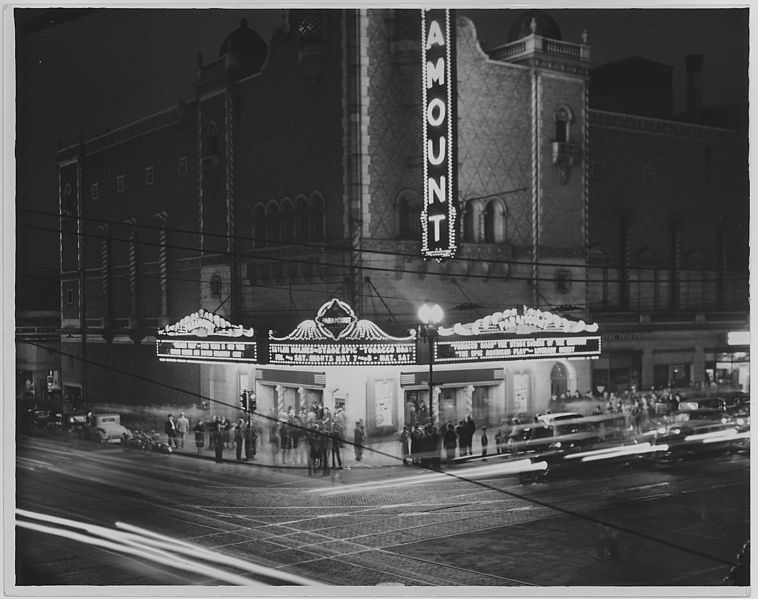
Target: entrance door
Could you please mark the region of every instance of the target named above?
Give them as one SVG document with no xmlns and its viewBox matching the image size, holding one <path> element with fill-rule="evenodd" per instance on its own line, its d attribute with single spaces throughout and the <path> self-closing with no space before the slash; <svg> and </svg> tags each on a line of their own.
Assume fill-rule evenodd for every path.
<svg viewBox="0 0 758 599">
<path fill-rule="evenodd" d="M 551 395 L 560 397 L 562 393 L 567 393 L 568 388 L 567 384 L 568 376 L 565 366 L 557 362 L 552 369 L 551 374 Z"/>
<path fill-rule="evenodd" d="M 472 416 L 477 426 L 481 426 L 487 423 L 489 418 L 489 391 L 490 387 L 475 387 L 472 396 Z"/>
</svg>

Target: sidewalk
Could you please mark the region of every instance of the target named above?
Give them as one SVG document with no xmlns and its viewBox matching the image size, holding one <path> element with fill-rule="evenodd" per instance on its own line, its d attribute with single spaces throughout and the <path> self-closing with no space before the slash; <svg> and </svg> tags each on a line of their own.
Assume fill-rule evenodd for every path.
<svg viewBox="0 0 758 599">
<path fill-rule="evenodd" d="M 356 458 L 354 447 L 346 442 L 340 452 L 343 469 L 352 469 L 386 467 L 402 465 L 400 454 L 401 447 L 399 441 L 391 438 L 371 441 L 364 445 L 362 458 L 359 462 Z M 184 448 L 174 449 L 175 454 L 209 460 L 215 460 L 215 453 L 206 445 L 199 454 L 193 440 L 191 436 L 184 441 Z M 271 449 L 268 443 L 258 444 L 256 456 L 245 463 L 269 467 L 275 466 Z M 308 470 L 304 452 L 296 455 L 301 458 L 299 462 L 295 460 L 295 450 L 292 450 L 292 455 L 289 462 L 275 464 L 281 467 Z M 222 457 L 224 462 L 236 462 L 236 448 L 233 444 L 229 447 L 224 449 Z M 331 465 L 331 454 L 328 459 Z M 279 461 L 283 454 L 279 453 Z M 244 448 L 242 454 L 244 459 Z"/>
</svg>

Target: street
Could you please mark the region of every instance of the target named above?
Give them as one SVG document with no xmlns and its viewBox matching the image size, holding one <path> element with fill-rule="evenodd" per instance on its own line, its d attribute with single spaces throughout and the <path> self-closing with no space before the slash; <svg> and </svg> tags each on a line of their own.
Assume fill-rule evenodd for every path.
<svg viewBox="0 0 758 599">
<path fill-rule="evenodd" d="M 749 534 L 749 457 L 738 454 L 719 454 L 667 466 L 655 465 L 631 469 L 619 463 L 558 468 L 543 483 L 521 484 L 515 475 L 499 471 L 496 460 L 437 473 L 413 467 L 394 466 L 332 471 L 332 476 L 309 478 L 303 468 L 281 468 L 230 462 L 220 464 L 190 455 L 148 456 L 126 454 L 116 447 L 77 446 L 45 439 L 20 437 L 17 446 L 16 585 L 221 585 L 274 584 L 486 586 L 623 585 L 666 586 L 719 585 Z M 82 534 L 81 523 L 102 527 Z"/>
</svg>

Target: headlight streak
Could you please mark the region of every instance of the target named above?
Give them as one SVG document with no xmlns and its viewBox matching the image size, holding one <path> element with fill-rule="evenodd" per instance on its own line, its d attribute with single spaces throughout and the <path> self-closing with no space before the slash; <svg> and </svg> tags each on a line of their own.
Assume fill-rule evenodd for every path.
<svg viewBox="0 0 758 599">
<path fill-rule="evenodd" d="M 409 477 L 392 479 L 385 481 L 361 483 L 332 489 L 313 489 L 308 492 L 323 495 L 332 495 L 364 490 L 372 490 L 390 487 L 404 487 L 418 484 L 431 483 L 451 479 L 460 479 L 467 481 L 472 479 L 498 475 L 547 470 L 548 466 L 545 461 L 533 462 L 529 458 L 517 461 L 470 468 L 462 468 L 452 471 L 438 472 L 434 471 Z"/>
<path fill-rule="evenodd" d="M 649 442 L 639 443 L 639 444 L 624 446 L 618 446 L 597 450 L 593 450 L 571 454 L 564 456 L 564 459 L 574 459 L 587 457 L 613 455 L 623 455 L 648 452 L 650 447 L 652 447 Z"/>
<path fill-rule="evenodd" d="M 647 453 L 653 453 L 661 451 L 668 451 L 669 447 L 665 444 L 655 445 L 650 446 L 650 444 L 646 443 L 639 446 L 627 446 L 627 450 L 623 451 L 619 447 L 617 451 L 610 451 L 604 454 L 587 456 L 581 458 L 582 462 L 596 461 L 629 455 L 635 455 Z M 649 446 L 646 448 L 638 449 L 638 447 L 646 445 Z"/>
<path fill-rule="evenodd" d="M 178 555 L 190 553 L 211 561 L 247 571 L 257 575 L 275 579 L 278 583 L 293 585 L 318 585 L 322 584 L 304 578 L 222 554 L 169 537 L 148 531 L 123 523 L 115 523 L 120 527 L 129 528 L 141 534 L 124 533 L 118 530 L 49 515 L 17 509 L 17 515 L 55 525 L 40 524 L 16 519 L 17 526 L 61 537 L 110 550 L 131 555 L 170 567 L 200 574 L 238 586 L 270 586 L 269 584 L 222 570 L 195 560 L 190 560 Z M 57 527 L 60 526 L 82 530 L 89 534 L 84 534 Z"/>
<path fill-rule="evenodd" d="M 259 575 L 267 576 L 286 581 L 291 584 L 314 586 L 322 584 L 305 578 L 269 567 L 263 566 L 240 559 L 215 552 L 202 547 L 126 523 L 116 521 L 115 525 L 119 528 L 139 534 L 142 542 L 162 546 L 166 543 L 171 543 L 175 552 L 199 556 L 209 561 L 227 565 Z"/>
</svg>

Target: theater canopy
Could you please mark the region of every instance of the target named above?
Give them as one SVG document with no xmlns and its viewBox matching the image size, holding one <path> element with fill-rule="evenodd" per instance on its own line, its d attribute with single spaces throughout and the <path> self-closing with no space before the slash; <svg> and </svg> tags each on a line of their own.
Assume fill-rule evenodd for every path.
<svg viewBox="0 0 758 599">
<path fill-rule="evenodd" d="M 515 360 L 597 358 L 601 352 L 601 339 L 599 335 L 592 335 L 598 331 L 597 323 L 588 324 L 581 320 L 576 321 L 548 312 L 524 306 L 497 312 L 467 324 L 456 323 L 452 328 L 440 327 L 434 347 L 434 361 L 440 363 L 482 362 L 506 360 Z"/>
<path fill-rule="evenodd" d="M 254 329 L 232 324 L 216 314 L 200 309 L 199 311 L 183 318 L 174 325 L 169 325 L 157 331 L 156 338 L 157 357 L 162 361 L 187 362 L 240 362 L 253 363 L 257 362 L 258 350 Z"/>
<path fill-rule="evenodd" d="M 392 337 L 371 321 L 358 318 L 350 306 L 343 301 L 333 298 L 320 307 L 314 319 L 304 320 L 288 335 L 276 338 L 271 331 L 267 337 L 256 337 L 254 329 L 232 324 L 217 315 L 202 309 L 156 332 L 157 357 L 163 361 L 216 363 L 220 362 L 310 366 L 416 365 L 428 363 L 428 353 L 420 354 L 420 344 L 427 344 L 412 331 L 405 337 Z M 601 352 L 601 339 L 597 324 L 573 320 L 548 312 L 523 306 L 499 311 L 467 324 L 458 323 L 450 327 L 439 327 L 432 341 L 433 360 L 437 363 L 464 363 L 551 359 L 578 359 L 597 358 Z"/>
</svg>

